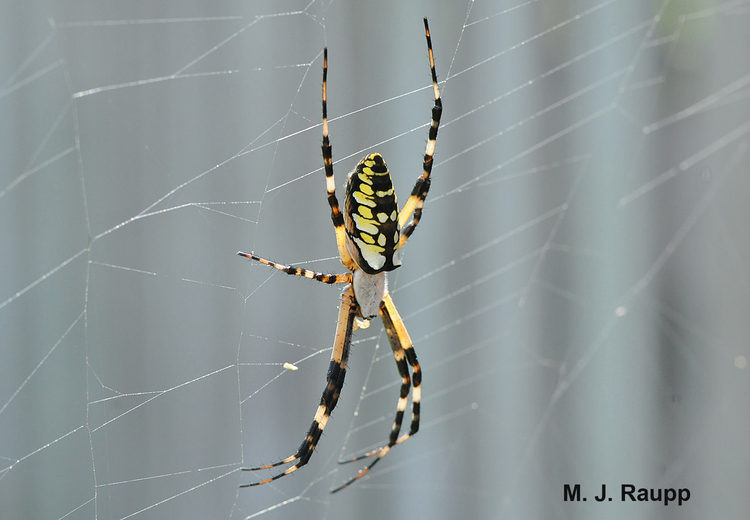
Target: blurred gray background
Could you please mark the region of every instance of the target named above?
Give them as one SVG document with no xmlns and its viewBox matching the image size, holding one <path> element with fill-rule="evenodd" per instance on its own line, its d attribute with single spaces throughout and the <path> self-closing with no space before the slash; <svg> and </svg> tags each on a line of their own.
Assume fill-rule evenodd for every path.
<svg viewBox="0 0 750 520">
<path fill-rule="evenodd" d="M 217 2 L 11 1 L 0 4 L 0 519 L 247 518 L 562 518 L 745 518 L 750 507 L 749 300 L 750 2 L 697 0 Z M 386 156 L 402 203 L 419 175 L 432 102 L 422 16 L 429 16 L 444 105 L 431 190 L 422 222 L 405 249 L 403 266 L 389 276 L 391 291 L 415 344 L 424 371 L 422 428 L 416 437 L 394 449 L 364 480 L 334 496 L 328 491 L 356 474 L 359 466 L 336 464 L 386 440 L 395 409 L 399 380 L 380 321 L 355 334 L 347 383 L 319 447 L 307 467 L 268 486 L 239 490 L 237 486 L 267 476 L 240 472 L 244 466 L 273 462 L 294 453 L 312 420 L 325 380 L 341 288 L 293 278 L 235 256 L 239 249 L 320 271 L 340 272 L 322 174 L 320 108 L 323 46 L 329 49 L 329 117 L 339 194 L 356 161 L 373 150 Z M 689 489 L 692 497 L 684 505 L 621 501 L 621 484 L 650 489 Z M 564 485 L 579 485 L 586 502 L 563 501 Z M 596 503 L 603 483 L 614 500 Z"/>
</svg>

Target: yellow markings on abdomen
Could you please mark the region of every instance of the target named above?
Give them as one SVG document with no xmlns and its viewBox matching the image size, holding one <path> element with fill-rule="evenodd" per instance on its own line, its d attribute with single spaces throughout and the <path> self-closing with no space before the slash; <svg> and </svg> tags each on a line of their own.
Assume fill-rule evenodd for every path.
<svg viewBox="0 0 750 520">
<path fill-rule="evenodd" d="M 359 267 L 369 274 L 392 270 L 400 265 L 398 250 L 399 245 L 398 210 L 396 195 L 387 166 L 380 154 L 370 154 L 361 161 L 350 175 L 347 182 L 344 218 L 350 253 Z"/>
<path fill-rule="evenodd" d="M 366 206 L 370 208 L 376 208 L 376 203 L 371 196 L 366 195 L 360 191 L 357 191 L 352 194 L 357 203 L 361 205 Z"/>
<path fill-rule="evenodd" d="M 373 220 L 363 218 L 358 214 L 354 213 L 351 216 L 355 223 L 357 227 L 361 232 L 374 236 L 378 234 L 378 230 L 377 223 Z"/>
</svg>

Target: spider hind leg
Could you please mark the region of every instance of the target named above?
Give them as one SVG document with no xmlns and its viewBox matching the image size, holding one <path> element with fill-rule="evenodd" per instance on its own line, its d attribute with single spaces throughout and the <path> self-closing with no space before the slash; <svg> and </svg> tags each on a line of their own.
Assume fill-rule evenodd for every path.
<svg viewBox="0 0 750 520">
<path fill-rule="evenodd" d="M 430 187 L 430 179 L 436 142 L 442 111 L 442 103 L 438 85 L 430 33 L 426 17 L 424 22 L 431 72 L 434 96 L 434 104 L 431 114 L 431 121 L 425 153 L 423 160 L 423 170 L 404 206 L 398 216 L 398 223 L 401 231 L 399 247 L 403 246 L 419 223 L 422 215 L 423 206 Z M 410 217 L 411 221 L 407 224 Z"/>
</svg>

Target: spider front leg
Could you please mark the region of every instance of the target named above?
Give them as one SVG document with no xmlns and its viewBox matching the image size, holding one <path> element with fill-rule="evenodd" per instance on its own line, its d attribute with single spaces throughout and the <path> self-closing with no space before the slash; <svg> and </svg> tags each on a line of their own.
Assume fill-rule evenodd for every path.
<svg viewBox="0 0 750 520">
<path fill-rule="evenodd" d="M 347 368 L 351 341 L 355 318 L 359 312 L 359 308 L 355 300 L 353 290 L 350 286 L 343 294 L 339 314 L 331 358 L 327 375 L 327 384 L 320 401 L 316 414 L 305 438 L 295 454 L 275 463 L 267 465 L 241 469 L 245 471 L 253 471 L 271 468 L 296 461 L 296 463 L 281 473 L 262 481 L 243 485 L 239 487 L 251 487 L 271 482 L 292 473 L 307 464 L 314 451 L 327 423 L 331 413 L 336 405 L 343 386 Z"/>
<path fill-rule="evenodd" d="M 380 305 L 379 312 L 391 345 L 399 373 L 402 378 L 402 382 L 397 407 L 397 411 L 387 445 L 352 459 L 341 462 L 344 463 L 353 462 L 377 455 L 375 459 L 355 477 L 330 492 L 334 493 L 348 486 L 365 475 L 371 468 L 387 454 L 394 445 L 401 443 L 418 432 L 420 420 L 421 386 L 421 369 L 411 340 L 404 324 L 389 294 L 386 293 Z M 413 386 L 412 399 L 412 415 L 410 431 L 399 437 L 404 414 L 406 408 L 410 386 Z M 412 367 L 412 377 L 410 378 L 407 363 Z"/>
</svg>

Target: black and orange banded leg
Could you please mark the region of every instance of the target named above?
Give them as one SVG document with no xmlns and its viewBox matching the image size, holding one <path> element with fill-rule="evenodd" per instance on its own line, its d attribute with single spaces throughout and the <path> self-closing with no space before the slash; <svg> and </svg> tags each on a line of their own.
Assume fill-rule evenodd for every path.
<svg viewBox="0 0 750 520">
<path fill-rule="evenodd" d="M 254 260 L 284 272 L 291 275 L 301 276 L 328 284 L 347 283 L 352 283 L 352 273 L 334 274 L 327 274 L 313 271 L 293 266 L 281 264 L 263 258 L 251 253 L 246 253 L 239 251 L 238 255 Z"/>
<path fill-rule="evenodd" d="M 423 170 L 398 217 L 400 232 L 399 248 L 403 246 L 419 223 L 421 217 L 425 199 L 429 191 L 431 179 L 430 179 L 436 142 L 442 111 L 442 103 L 438 85 L 430 33 L 427 19 L 425 17 L 424 21 L 435 101 L 433 106 L 427 146 L 423 160 Z M 405 223 L 412 217 L 411 223 Z"/>
<path fill-rule="evenodd" d="M 332 158 L 332 147 L 329 140 L 327 110 L 327 73 L 328 69 L 327 48 L 324 48 L 324 67 L 323 72 L 322 95 L 323 138 L 322 147 L 322 152 L 324 163 L 324 167 L 326 178 L 326 186 L 328 202 L 331 209 L 331 217 L 334 225 L 339 255 L 342 263 L 347 269 L 352 270 L 357 266 L 346 248 L 346 233 L 344 219 L 335 192 L 335 181 Z"/>
<path fill-rule="evenodd" d="M 399 358 L 401 351 L 412 370 L 412 414 L 410 431 L 398 438 L 398 434 L 401 426 L 399 418 L 403 416 L 406 405 L 406 398 L 403 394 L 405 381 L 402 385 L 402 391 L 397 408 L 401 415 L 396 417 L 398 424 L 394 422 L 390 440 L 395 444 L 399 444 L 418 432 L 420 421 L 421 387 L 422 375 L 420 366 L 408 332 L 389 294 L 386 294 L 380 308 L 380 313 L 401 375 L 408 375 L 408 371 L 402 372 L 403 363 L 399 364 Z M 408 384 L 406 391 L 408 395 Z"/>
<path fill-rule="evenodd" d="M 294 465 L 269 479 L 239 486 L 250 487 L 268 483 L 290 474 L 302 467 L 309 461 L 325 428 L 331 414 L 337 403 L 343 386 L 347 368 L 354 321 L 359 309 L 354 298 L 353 289 L 349 287 L 342 296 L 336 333 L 331 358 L 327 375 L 327 384 L 321 398 L 319 406 L 307 435 L 295 454 L 275 463 L 267 465 L 249 468 L 241 468 L 245 471 L 252 471 L 268 469 L 297 461 Z"/>
<path fill-rule="evenodd" d="M 393 352 L 399 374 L 402 378 L 402 382 L 397 407 L 397 411 L 387 445 L 352 459 L 341 462 L 346 463 L 357 461 L 377 455 L 375 459 L 364 469 L 360 471 L 358 475 L 331 491 L 336 492 L 348 486 L 363 476 L 379 461 L 387 454 L 394 445 L 399 444 L 418 432 L 420 420 L 421 386 L 421 369 L 411 340 L 403 322 L 389 294 L 386 294 L 379 308 L 381 318 Z M 413 387 L 412 396 L 412 418 L 409 432 L 399 437 L 404 414 L 406 409 L 410 387 Z M 410 379 L 408 365 L 412 367 L 412 375 Z"/>
</svg>

